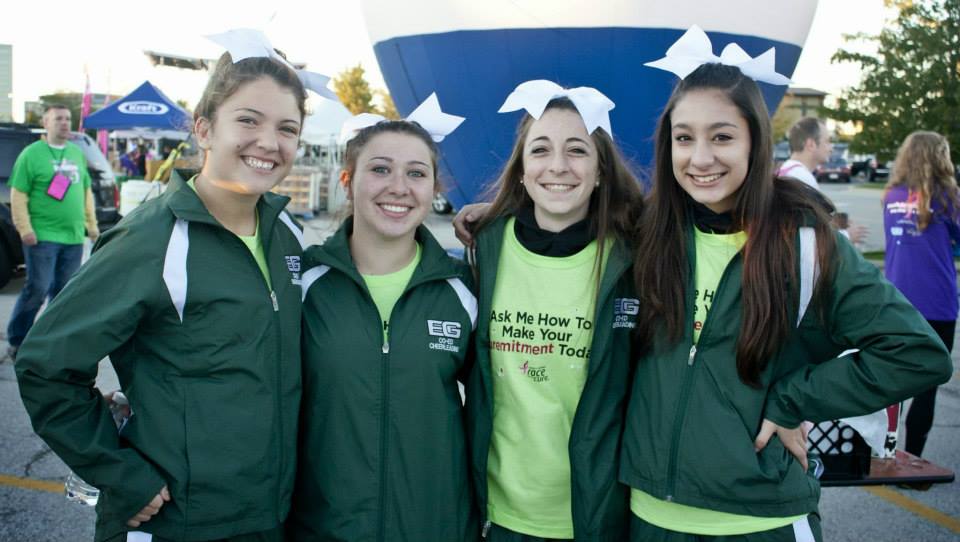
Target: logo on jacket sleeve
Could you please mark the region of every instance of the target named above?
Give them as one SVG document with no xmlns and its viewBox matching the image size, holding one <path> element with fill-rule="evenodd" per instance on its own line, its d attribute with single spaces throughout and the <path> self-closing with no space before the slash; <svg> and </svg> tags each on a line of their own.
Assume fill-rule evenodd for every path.
<svg viewBox="0 0 960 542">
<path fill-rule="evenodd" d="M 631 329 L 635 327 L 635 321 L 639 311 L 639 300 L 635 298 L 616 298 L 614 301 L 614 321 L 612 326 L 614 329 L 619 328 L 627 328 Z"/>
<path fill-rule="evenodd" d="M 301 256 L 292 255 L 290 256 L 285 256 L 285 260 L 288 270 L 291 274 L 292 278 L 291 281 L 293 285 L 301 285 Z"/>
<path fill-rule="evenodd" d="M 440 350 L 452 352 L 459 352 L 459 346 L 455 340 L 461 338 L 461 323 L 452 321 L 432 320 L 427 319 L 427 330 L 429 335 L 438 338 L 433 342 L 429 343 L 429 348 L 435 350 Z"/>
</svg>

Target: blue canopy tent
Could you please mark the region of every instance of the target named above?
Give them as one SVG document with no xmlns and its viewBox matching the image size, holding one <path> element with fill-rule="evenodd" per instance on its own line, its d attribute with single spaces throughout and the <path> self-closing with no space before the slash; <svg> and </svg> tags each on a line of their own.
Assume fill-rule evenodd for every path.
<svg viewBox="0 0 960 542">
<path fill-rule="evenodd" d="M 187 132 L 191 131 L 192 119 L 190 114 L 171 100 L 160 90 L 149 81 L 145 82 L 129 94 L 84 119 L 84 128 L 112 130 L 133 128 Z"/>
</svg>

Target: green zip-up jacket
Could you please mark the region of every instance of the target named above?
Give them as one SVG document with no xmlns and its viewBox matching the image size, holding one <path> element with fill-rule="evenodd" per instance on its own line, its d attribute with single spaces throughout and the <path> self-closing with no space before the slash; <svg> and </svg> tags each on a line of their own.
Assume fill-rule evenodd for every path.
<svg viewBox="0 0 960 542">
<path fill-rule="evenodd" d="M 587 378 L 575 413 L 568 446 L 571 470 L 571 501 L 575 540 L 580 541 L 603 541 L 620 542 L 628 539 L 629 515 L 628 488 L 617 482 L 617 470 L 620 442 L 629 391 L 631 374 L 630 335 L 635 323 L 638 305 L 632 284 L 630 253 L 619 240 L 612 245 L 599 288 Z M 479 279 L 479 319 L 475 340 L 477 356 L 466 390 L 466 400 L 471 448 L 473 480 L 485 529 L 488 494 L 487 483 L 487 463 L 493 425 L 493 396 L 490 354 L 490 321 L 495 283 L 507 217 L 501 217 L 477 234 L 475 256 Z M 564 295 L 560 292 L 543 291 L 543 295 Z"/>
<path fill-rule="evenodd" d="M 146 531 L 171 540 L 209 540 L 275 528 L 285 520 L 294 483 L 297 420 L 300 397 L 300 284 L 301 230 L 283 210 L 287 198 L 265 193 L 258 204 L 261 237 L 273 285 L 270 290 L 251 252 L 238 237 L 218 224 L 179 174 L 161 197 L 144 203 L 101 237 L 91 257 L 40 317 L 18 352 L 16 367 L 22 398 L 38 435 L 82 478 L 100 489 L 96 539 L 100 541 L 130 530 Z M 133 414 L 118 432 L 105 401 L 93 386 L 99 361 L 109 355 Z M 157 515 L 134 530 L 124 524 L 154 498 L 165 484 L 171 496 Z"/>
<path fill-rule="evenodd" d="M 657 340 L 646 355 L 637 362 L 621 460 L 620 480 L 657 498 L 716 511 L 764 517 L 784 517 L 816 511 L 820 491 L 818 481 L 807 473 L 776 437 L 758 454 L 753 445 L 764 417 L 784 427 L 796 427 L 805 419 L 813 422 L 871 413 L 950 379 L 952 362 L 941 342 L 923 318 L 873 264 L 865 261 L 843 235 L 837 235 L 836 272 L 824 302 L 814 300 L 804 312 L 798 299 L 790 314 L 804 316 L 761 376 L 759 390 L 740 382 L 733 356 L 741 323 L 742 255 L 735 256 L 722 275 L 697 346 L 692 346 L 695 250 L 692 228 L 687 243 L 689 261 L 684 338 L 677 345 Z M 860 348 L 858 354 L 837 358 L 845 349 Z M 798 255 L 804 253 L 802 234 L 797 234 Z M 801 293 L 803 272 L 797 265 Z M 805 251 L 815 255 L 815 246 Z"/>
<path fill-rule="evenodd" d="M 305 253 L 303 334 L 304 396 L 300 429 L 300 461 L 293 507 L 287 533 L 291 540 L 370 542 L 470 541 L 477 539 L 477 514 L 469 478 L 468 456 L 459 384 L 468 372 L 472 331 L 476 318 L 476 300 L 470 290 L 470 268 L 449 257 L 423 225 L 416 230 L 416 238 L 421 246 L 421 259 L 389 318 L 389 340 L 384 342 L 381 316 L 348 250 L 353 219 L 349 219 L 323 246 L 309 248 Z"/>
</svg>

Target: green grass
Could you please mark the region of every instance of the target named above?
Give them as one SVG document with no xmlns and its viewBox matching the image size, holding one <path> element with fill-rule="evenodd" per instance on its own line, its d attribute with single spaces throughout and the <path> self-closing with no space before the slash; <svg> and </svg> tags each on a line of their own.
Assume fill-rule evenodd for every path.
<svg viewBox="0 0 960 542">
<path fill-rule="evenodd" d="M 866 251 L 861 254 L 866 260 L 875 261 L 883 261 L 885 256 L 885 251 L 881 250 L 877 250 L 873 251 Z M 955 262 L 960 262 L 960 256 L 954 256 L 953 258 Z"/>
<path fill-rule="evenodd" d="M 881 182 L 876 182 L 872 183 L 868 182 L 865 182 L 860 184 L 854 185 L 858 188 L 868 189 L 875 190 L 883 190 L 885 187 L 885 183 Z"/>
</svg>

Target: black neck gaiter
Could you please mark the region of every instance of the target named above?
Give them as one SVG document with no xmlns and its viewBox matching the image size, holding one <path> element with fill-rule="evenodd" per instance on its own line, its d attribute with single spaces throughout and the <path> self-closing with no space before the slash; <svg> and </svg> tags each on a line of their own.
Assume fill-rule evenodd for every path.
<svg viewBox="0 0 960 542">
<path fill-rule="evenodd" d="M 522 208 L 516 215 L 514 231 L 519 242 L 526 249 L 539 255 L 553 257 L 563 257 L 575 254 L 587 246 L 596 237 L 591 231 L 588 217 L 570 226 L 559 232 L 551 232 L 540 228 L 536 221 L 533 205 Z"/>
</svg>

